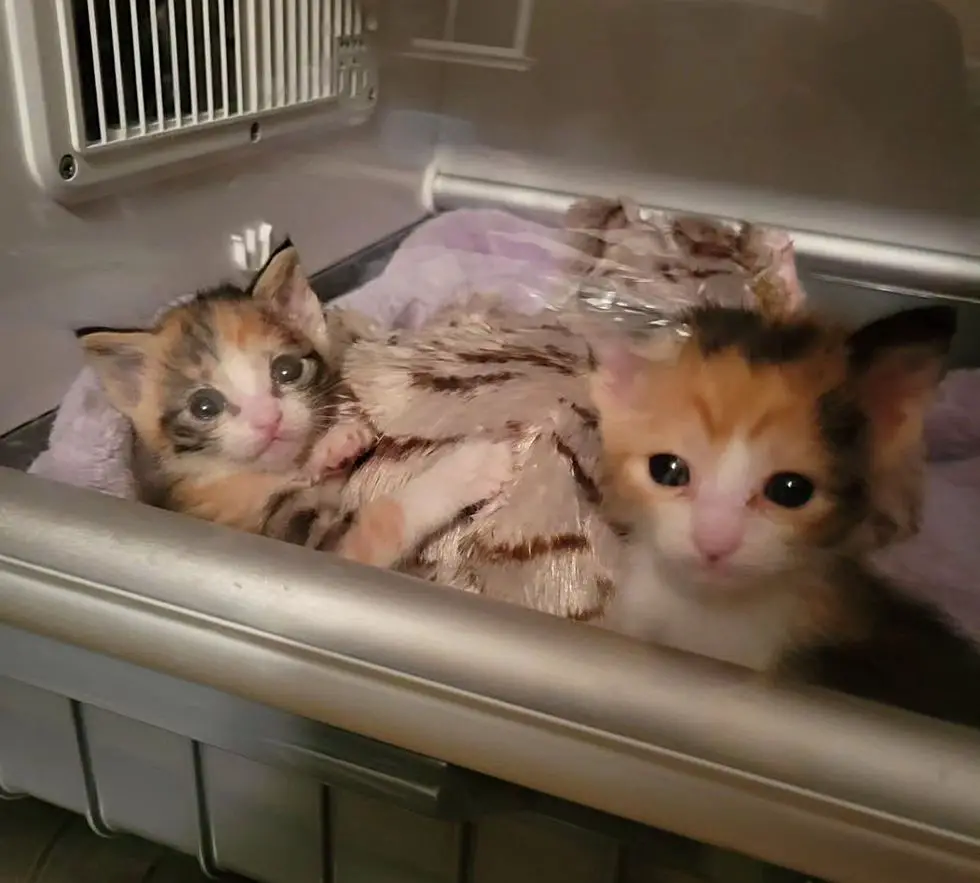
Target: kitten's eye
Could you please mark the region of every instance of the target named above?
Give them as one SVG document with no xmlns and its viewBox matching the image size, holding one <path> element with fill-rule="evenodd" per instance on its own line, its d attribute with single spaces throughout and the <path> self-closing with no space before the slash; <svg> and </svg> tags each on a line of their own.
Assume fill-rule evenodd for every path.
<svg viewBox="0 0 980 883">
<path fill-rule="evenodd" d="M 219 416 L 225 409 L 227 403 L 225 397 L 219 392 L 212 388 L 203 388 L 193 393 L 188 400 L 187 408 L 193 417 L 202 421 L 210 421 Z"/>
<path fill-rule="evenodd" d="M 688 485 L 691 479 L 690 470 L 687 463 L 681 458 L 671 453 L 658 453 L 649 458 L 649 471 L 652 478 L 657 484 L 669 487 L 680 487 Z"/>
<path fill-rule="evenodd" d="M 813 497 L 815 490 L 814 484 L 811 480 L 800 474 L 792 472 L 781 472 L 773 475 L 768 479 L 762 492 L 766 498 L 778 506 L 789 509 L 797 509 L 806 505 Z"/>
<path fill-rule="evenodd" d="M 305 359 L 292 355 L 285 354 L 277 357 L 272 361 L 270 371 L 273 380 L 277 383 L 283 385 L 294 384 L 301 381 L 308 381 L 315 369 L 315 364 L 312 359 Z"/>
</svg>

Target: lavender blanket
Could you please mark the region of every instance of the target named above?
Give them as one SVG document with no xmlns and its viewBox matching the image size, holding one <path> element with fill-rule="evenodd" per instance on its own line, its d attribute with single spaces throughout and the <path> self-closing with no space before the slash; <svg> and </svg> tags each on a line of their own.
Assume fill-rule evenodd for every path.
<svg viewBox="0 0 980 883">
<path fill-rule="evenodd" d="M 430 220 L 408 236 L 380 276 L 341 299 L 386 327 L 417 327 L 435 312 L 477 292 L 493 293 L 511 308 L 534 313 L 547 305 L 545 292 L 552 290 L 569 251 L 556 231 L 498 211 L 460 210 Z M 919 535 L 882 553 L 878 564 L 911 592 L 938 605 L 968 634 L 980 643 L 980 544 L 975 540 L 980 526 L 980 371 L 960 371 L 948 376 L 926 426 L 929 458 L 923 528 Z M 64 398 L 54 424 L 48 449 L 31 466 L 32 473 L 125 498 L 136 498 L 136 489 L 130 466 L 131 437 L 127 422 L 110 407 L 94 375 L 87 369 L 80 374 Z"/>
</svg>

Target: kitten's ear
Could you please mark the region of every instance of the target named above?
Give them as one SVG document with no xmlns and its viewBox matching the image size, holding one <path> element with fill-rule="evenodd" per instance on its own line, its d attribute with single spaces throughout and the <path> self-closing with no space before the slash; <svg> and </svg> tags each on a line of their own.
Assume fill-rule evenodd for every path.
<svg viewBox="0 0 980 883">
<path fill-rule="evenodd" d="M 575 276 L 588 274 L 595 261 L 604 255 L 609 246 L 608 231 L 623 229 L 629 225 L 622 201 L 602 198 L 586 198 L 575 202 L 568 210 L 564 220 L 566 243 L 570 249 L 567 270 L 570 275 Z"/>
<path fill-rule="evenodd" d="M 588 341 L 589 353 L 588 358 L 590 391 L 593 402 L 601 413 L 627 410 L 636 405 L 644 387 L 644 382 L 653 364 L 675 360 L 682 344 L 682 339 L 670 329 L 659 329 L 640 341 L 626 335 L 615 336 L 604 334 L 590 336 Z"/>
<path fill-rule="evenodd" d="M 945 364 L 956 329 L 955 309 L 943 306 L 931 306 L 904 311 L 869 323 L 852 334 L 848 341 L 851 377 L 856 384 L 861 401 L 874 426 L 876 445 L 892 446 L 910 433 L 917 435 L 916 444 L 921 443 L 922 421 L 944 372 Z"/>
<path fill-rule="evenodd" d="M 635 399 L 635 393 L 648 362 L 634 348 L 628 339 L 596 338 L 589 342 L 589 382 L 593 402 L 601 412 L 629 407 Z"/>
<path fill-rule="evenodd" d="M 253 280 L 249 290 L 252 296 L 276 315 L 283 323 L 300 332 L 315 342 L 324 341 L 326 334 L 326 327 L 323 315 L 322 305 L 312 289 L 301 266 L 297 250 L 288 237 L 278 247 Z"/>
<path fill-rule="evenodd" d="M 871 497 L 874 511 L 869 521 L 871 544 L 878 547 L 915 534 L 919 524 L 922 496 L 922 474 L 924 447 L 924 419 L 943 373 L 945 363 L 956 328 L 956 312 L 949 307 L 928 307 L 906 311 L 873 322 L 861 328 L 849 338 L 851 377 L 863 408 L 870 418 L 872 465 Z"/>
<path fill-rule="evenodd" d="M 75 333 L 83 348 L 86 362 L 96 374 L 112 405 L 125 416 L 131 416 L 138 406 L 142 396 L 143 382 L 150 352 L 155 343 L 154 335 L 145 331 L 120 331 L 84 329 Z"/>
</svg>

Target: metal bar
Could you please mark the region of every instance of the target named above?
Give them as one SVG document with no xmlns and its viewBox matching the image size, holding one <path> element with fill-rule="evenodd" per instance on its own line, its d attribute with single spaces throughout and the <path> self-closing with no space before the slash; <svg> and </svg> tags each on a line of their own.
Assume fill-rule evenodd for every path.
<svg viewBox="0 0 980 883">
<path fill-rule="evenodd" d="M 194 23 L 194 0 L 185 0 L 186 30 L 186 41 L 188 60 L 188 78 L 190 101 L 190 110 L 191 122 L 196 125 L 199 121 L 198 84 L 197 73 L 196 45 Z"/>
<path fill-rule="evenodd" d="M 143 77 L 142 54 L 139 35 L 137 0 L 130 0 L 131 32 L 133 45 L 138 121 L 140 134 L 146 135 L 147 127 L 143 86 Z"/>
<path fill-rule="evenodd" d="M 181 128 L 183 124 L 183 112 L 181 96 L 181 83 L 178 46 L 178 33 L 175 4 L 175 0 L 168 0 L 168 13 L 170 36 L 170 49 L 174 107 L 175 111 L 175 128 Z"/>
<path fill-rule="evenodd" d="M 518 15 L 515 27 L 513 48 L 522 56 L 527 55 L 527 46 L 529 38 L 533 14 L 534 0 L 519 0 Z"/>
<path fill-rule="evenodd" d="M 99 134 L 99 143 L 105 144 L 107 140 L 107 132 L 104 97 L 102 86 L 102 74 L 100 54 L 98 39 L 98 31 L 95 7 L 95 0 L 87 0 L 87 7 L 89 31 L 92 55 L 94 85 L 95 89 Z"/>
<path fill-rule="evenodd" d="M 271 0 L 264 0 L 261 6 L 262 20 L 263 54 L 262 65 L 263 75 L 262 108 L 270 108 L 274 106 L 273 83 L 273 54 L 272 7 Z"/>
<path fill-rule="evenodd" d="M 311 70 L 310 59 L 310 12 L 308 0 L 298 0 L 299 5 L 298 16 L 298 61 L 297 72 L 299 80 L 296 101 L 309 101 L 311 91 L 310 86 L 310 74 Z"/>
<path fill-rule="evenodd" d="M 151 37 L 155 92 L 157 112 L 157 123 L 161 132 L 165 129 L 166 117 L 162 83 L 162 70 L 156 0 L 147 0 L 147 12 L 149 19 L 154 24 L 151 28 Z"/>
<path fill-rule="evenodd" d="M 980 300 L 980 251 L 954 251 L 952 248 L 969 245 L 970 231 L 962 231 L 957 226 L 923 223 L 921 220 L 896 214 L 867 215 L 862 225 L 866 230 L 903 230 L 907 236 L 923 241 L 941 241 L 946 238 L 953 244 L 951 250 L 896 244 L 888 231 L 878 242 L 851 235 L 850 231 L 835 235 L 797 227 L 776 216 L 797 214 L 790 206 L 764 206 L 745 192 L 724 194 L 715 185 L 706 199 L 701 190 L 666 181 L 645 181 L 647 189 L 659 192 L 668 204 L 655 206 L 646 203 L 643 207 L 692 212 L 733 219 L 733 213 L 724 209 L 738 204 L 761 222 L 772 223 L 788 231 L 798 257 L 847 269 L 850 278 L 889 282 L 898 281 L 910 287 L 929 286 L 966 300 Z M 423 200 L 430 210 L 450 210 L 457 207 L 492 207 L 533 214 L 544 219 L 560 219 L 572 204 L 584 194 L 549 188 L 515 185 L 498 180 L 436 170 L 431 176 Z M 756 205 L 768 210 L 770 220 L 762 221 Z M 614 192 L 636 192 L 636 187 L 622 186 Z M 841 212 L 842 221 L 848 221 L 847 215 Z"/>
<path fill-rule="evenodd" d="M 213 65 L 211 39 L 210 12 L 210 6 L 211 0 L 201 0 L 204 57 L 206 98 L 207 121 L 213 121 L 215 117 L 214 110 L 214 90 Z"/>
<path fill-rule="evenodd" d="M 458 14 L 458 6 L 459 0 L 449 0 L 443 26 L 443 40 L 451 42 L 455 40 L 455 36 L 456 22 Z"/>
<path fill-rule="evenodd" d="M 117 3 L 113 0 L 109 5 L 110 32 L 113 55 L 113 64 L 115 76 L 117 105 L 119 120 L 119 131 L 121 139 L 128 136 L 128 123 L 123 81 L 123 76 L 120 41 Z"/>
<path fill-rule="evenodd" d="M 221 76 L 221 88 L 223 117 L 227 118 L 231 115 L 229 73 L 228 42 L 228 34 L 226 17 L 225 0 L 218 0 L 218 25 L 220 42 Z M 236 16 L 236 25 L 238 5 L 237 1 L 234 5 Z M 238 34 L 236 29 L 235 38 L 237 47 Z"/>
<path fill-rule="evenodd" d="M 323 91 L 322 72 L 322 41 L 324 10 L 325 2 L 321 0 L 311 0 L 310 27 L 312 43 L 311 50 L 310 96 L 313 100 L 321 97 Z"/>
<path fill-rule="evenodd" d="M 335 40 L 336 4 L 339 0 L 323 0 L 325 8 L 322 22 L 323 30 L 322 48 L 323 60 L 322 76 L 324 80 L 324 94 L 331 97 L 335 94 L 334 89 Z"/>
<path fill-rule="evenodd" d="M 331 79 L 332 91 L 333 95 L 340 95 L 343 89 L 342 62 L 343 54 L 341 47 L 345 36 L 344 25 L 344 4 L 347 0 L 333 0 L 334 7 L 333 42 Z"/>
<path fill-rule="evenodd" d="M 286 67 L 286 78 L 285 103 L 292 104 L 297 102 L 299 91 L 298 46 L 297 23 L 297 4 L 300 0 L 286 0 L 285 37 L 281 42 L 285 47 L 285 52 L 288 63 Z"/>
<path fill-rule="evenodd" d="M 286 100 L 285 35 L 285 17 L 284 0 L 273 0 L 275 24 L 273 45 L 275 61 L 274 94 L 273 106 L 280 107 L 284 105 Z"/>
<path fill-rule="evenodd" d="M 257 28 L 258 24 L 255 5 L 255 0 L 247 0 L 246 13 L 246 29 L 248 42 L 247 51 L 247 62 L 249 93 L 247 108 L 252 112 L 257 112 L 259 105 L 259 61 Z M 237 78 L 240 106 L 245 107 L 245 99 L 242 93 L 243 83 L 240 25 L 240 18 L 238 10 L 239 5 L 236 1 L 236 50 Z"/>
</svg>

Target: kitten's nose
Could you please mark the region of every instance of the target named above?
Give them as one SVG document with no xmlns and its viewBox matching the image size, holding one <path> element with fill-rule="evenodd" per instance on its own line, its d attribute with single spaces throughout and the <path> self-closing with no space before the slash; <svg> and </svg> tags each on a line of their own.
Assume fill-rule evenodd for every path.
<svg viewBox="0 0 980 883">
<path fill-rule="evenodd" d="M 246 414 L 250 424 L 257 430 L 272 435 L 280 426 L 282 419 L 282 411 L 278 403 L 274 400 L 264 400 L 262 401 L 249 403 L 246 409 Z"/>
<path fill-rule="evenodd" d="M 695 544 L 705 562 L 710 565 L 717 565 L 723 562 L 733 554 L 737 549 L 739 544 L 738 540 L 722 544 L 718 543 L 702 543 L 695 541 Z"/>
<path fill-rule="evenodd" d="M 282 418 L 281 412 L 266 420 L 257 424 L 255 427 L 271 436 L 277 432 L 281 424 Z"/>
<path fill-rule="evenodd" d="M 743 533 L 741 524 L 728 522 L 727 519 L 715 521 L 705 521 L 695 524 L 693 534 L 694 545 L 700 553 L 705 562 L 710 565 L 717 565 L 723 562 L 737 551 L 742 541 Z"/>
</svg>

